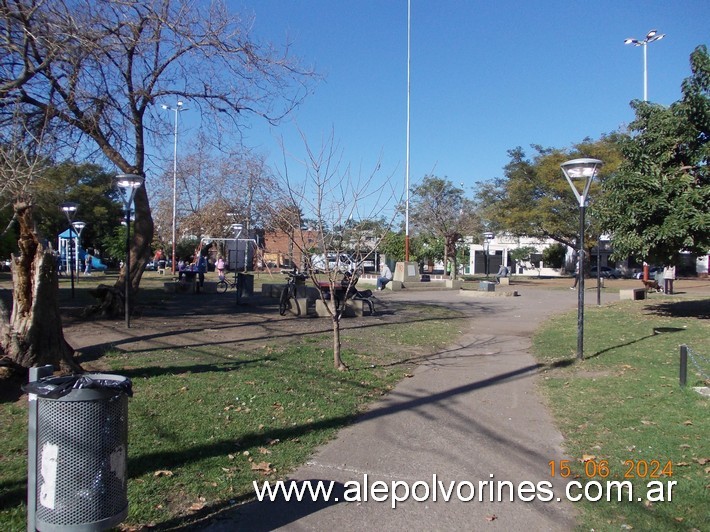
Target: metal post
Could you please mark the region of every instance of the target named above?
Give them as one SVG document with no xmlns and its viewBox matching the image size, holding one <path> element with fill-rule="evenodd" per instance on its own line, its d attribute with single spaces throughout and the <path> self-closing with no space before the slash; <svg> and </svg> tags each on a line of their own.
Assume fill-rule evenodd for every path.
<svg viewBox="0 0 710 532">
<path fill-rule="evenodd" d="M 240 292 L 242 288 L 239 286 L 238 267 L 238 245 L 239 237 L 243 228 L 242 224 L 234 223 L 231 225 L 231 229 L 235 232 L 234 243 L 235 241 L 235 249 L 234 276 L 234 280 L 236 287 L 236 304 L 239 305 L 240 301 Z M 292 262 L 292 267 L 293 265 L 293 259 Z M 245 261 L 246 263 L 246 256 Z"/>
<path fill-rule="evenodd" d="M 648 101 L 648 97 L 647 68 L 647 43 L 644 43 L 643 48 L 643 55 L 644 77 L 644 101 Z"/>
<path fill-rule="evenodd" d="M 601 306 L 601 272 L 600 257 L 600 253 L 601 237 L 599 237 L 597 243 L 597 302 L 597 306 Z"/>
<path fill-rule="evenodd" d="M 584 335 L 584 250 L 584 225 L 586 205 L 584 195 L 580 202 L 580 215 L 579 238 L 578 267 L 578 319 L 577 358 L 582 361 L 584 357 L 584 343 L 583 339 Z"/>
<path fill-rule="evenodd" d="M 28 476 L 27 489 L 27 528 L 28 532 L 36 532 L 36 524 L 37 464 L 37 398 L 35 394 L 29 394 L 28 411 L 28 449 L 27 472 Z M 45 377 L 52 375 L 54 369 L 52 365 L 46 365 L 39 367 L 34 367 L 29 369 L 29 382 L 33 382 Z"/>
<path fill-rule="evenodd" d="M 687 345 L 680 345 L 680 369 L 679 374 L 680 386 L 685 387 L 687 382 L 687 369 L 688 349 Z"/>
<path fill-rule="evenodd" d="M 126 259 L 124 275 L 125 275 L 125 292 L 124 296 L 125 310 L 125 322 L 126 328 L 130 328 L 130 250 L 130 215 L 131 209 L 129 203 L 126 210 L 126 225 L 127 229 L 126 248 Z"/>
<path fill-rule="evenodd" d="M 69 231 L 70 240 L 69 243 L 69 251 L 68 262 L 70 270 L 71 288 L 71 298 L 74 299 L 75 294 L 74 271 L 74 245 L 73 232 L 72 227 L 70 222 Z"/>
</svg>

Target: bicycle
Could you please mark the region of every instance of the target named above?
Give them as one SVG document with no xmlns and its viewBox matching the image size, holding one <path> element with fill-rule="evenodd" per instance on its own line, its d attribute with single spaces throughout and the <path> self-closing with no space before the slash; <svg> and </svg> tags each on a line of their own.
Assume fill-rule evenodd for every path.
<svg viewBox="0 0 710 532">
<path fill-rule="evenodd" d="M 297 297 L 297 292 L 296 285 L 303 284 L 307 275 L 296 272 L 289 272 L 286 286 L 282 292 L 279 303 L 279 312 L 281 316 L 284 316 L 289 309 L 293 308 L 298 316 L 301 312 Z"/>
<path fill-rule="evenodd" d="M 224 293 L 231 288 L 238 289 L 238 278 L 231 281 L 225 276 L 222 276 L 219 281 L 216 288 L 218 293 Z"/>
<path fill-rule="evenodd" d="M 232 288 L 236 289 L 236 301 L 238 305 L 240 302 L 244 288 L 242 278 L 240 280 L 241 274 L 237 274 L 231 281 L 225 276 L 220 277 L 216 288 L 218 293 L 225 293 L 228 289 Z"/>
</svg>

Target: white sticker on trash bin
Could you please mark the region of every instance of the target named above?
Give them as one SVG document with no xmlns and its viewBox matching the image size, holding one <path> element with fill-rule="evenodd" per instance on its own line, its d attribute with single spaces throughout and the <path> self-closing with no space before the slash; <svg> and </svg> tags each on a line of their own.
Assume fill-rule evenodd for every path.
<svg viewBox="0 0 710 532">
<path fill-rule="evenodd" d="M 125 481 L 126 467 L 126 449 L 124 446 L 120 446 L 111 453 L 110 457 L 111 471 L 123 482 Z"/>
<path fill-rule="evenodd" d="M 58 446 L 47 442 L 42 447 L 40 463 L 40 473 L 42 478 L 42 482 L 40 489 L 39 501 L 42 506 L 52 510 L 55 508 L 56 488 L 57 465 L 58 455 Z"/>
</svg>

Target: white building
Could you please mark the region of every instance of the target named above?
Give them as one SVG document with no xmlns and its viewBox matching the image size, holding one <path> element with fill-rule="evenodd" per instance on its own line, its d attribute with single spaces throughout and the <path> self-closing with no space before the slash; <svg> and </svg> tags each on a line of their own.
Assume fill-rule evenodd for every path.
<svg viewBox="0 0 710 532">
<path fill-rule="evenodd" d="M 564 268 L 558 269 L 543 266 L 542 255 L 544 250 L 557 242 L 551 239 L 541 239 L 529 237 L 518 237 L 507 234 L 500 234 L 484 244 L 469 242 L 470 260 L 463 273 L 468 275 L 495 274 L 501 264 L 507 266 L 514 275 L 521 275 L 555 277 L 567 274 Z M 530 260 L 514 264 L 509 255 L 511 251 L 526 247 L 534 248 L 535 252 Z M 574 251 L 568 248 L 568 258 L 573 255 Z"/>
</svg>

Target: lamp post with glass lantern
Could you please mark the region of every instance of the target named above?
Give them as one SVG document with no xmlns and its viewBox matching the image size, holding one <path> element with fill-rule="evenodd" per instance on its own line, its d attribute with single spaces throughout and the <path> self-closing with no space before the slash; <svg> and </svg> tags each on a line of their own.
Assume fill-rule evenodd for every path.
<svg viewBox="0 0 710 532">
<path fill-rule="evenodd" d="M 649 43 L 659 40 L 665 37 L 665 34 L 659 34 L 655 29 L 648 32 L 644 40 L 640 41 L 638 39 L 630 38 L 625 39 L 624 44 L 631 44 L 643 47 L 643 72 L 644 94 L 644 101 L 648 101 L 647 64 L 647 47 Z"/>
<path fill-rule="evenodd" d="M 78 281 L 79 275 L 78 275 L 81 270 L 80 266 L 79 257 L 80 242 L 81 234 L 86 225 L 84 221 L 75 221 L 71 224 L 77 234 L 76 259 L 76 263 L 77 279 Z"/>
<path fill-rule="evenodd" d="M 578 201 L 579 207 L 579 213 L 578 270 L 578 317 L 577 356 L 578 360 L 583 360 L 583 331 L 584 309 L 584 229 L 586 205 L 590 186 L 598 170 L 603 164 L 602 160 L 587 158 L 579 158 L 562 163 L 561 167 L 564 175 Z M 574 181 L 579 181 L 582 185 L 582 193 L 580 193 Z"/>
<path fill-rule="evenodd" d="M 144 183 L 144 177 L 133 174 L 118 174 L 115 179 L 116 185 L 121 194 L 125 210 L 127 235 L 126 238 L 126 257 L 124 273 L 125 288 L 124 286 L 125 320 L 126 328 L 130 328 L 130 304 L 129 300 L 130 296 L 130 221 L 131 207 L 137 190 Z"/>
<path fill-rule="evenodd" d="M 67 265 L 70 271 L 71 287 L 71 298 L 73 299 L 75 294 L 74 285 L 74 240 L 72 223 L 78 208 L 78 204 L 73 202 L 65 202 L 60 205 L 60 208 L 64 213 L 69 223 L 69 249 L 67 255 Z"/>
<path fill-rule="evenodd" d="M 485 265 L 485 274 L 487 279 L 489 276 L 489 271 L 490 249 L 490 243 L 494 237 L 494 233 L 490 232 L 483 232 L 484 240 Z"/>
</svg>

